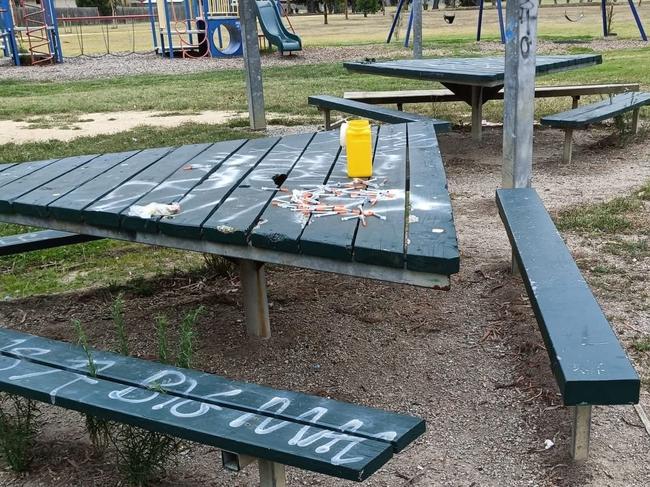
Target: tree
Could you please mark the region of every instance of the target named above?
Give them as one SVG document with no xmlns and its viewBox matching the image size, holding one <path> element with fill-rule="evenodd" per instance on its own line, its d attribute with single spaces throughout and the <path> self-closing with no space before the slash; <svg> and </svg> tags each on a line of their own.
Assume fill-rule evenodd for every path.
<svg viewBox="0 0 650 487">
<path fill-rule="evenodd" d="M 356 10 L 362 12 L 364 15 L 364 17 L 367 17 L 368 13 L 376 13 L 379 9 L 379 4 L 378 0 L 356 0 Z"/>
<path fill-rule="evenodd" d="M 79 7 L 97 7 L 100 14 L 104 16 L 108 15 L 112 15 L 112 4 L 111 0 L 76 0 L 76 5 Z"/>
</svg>

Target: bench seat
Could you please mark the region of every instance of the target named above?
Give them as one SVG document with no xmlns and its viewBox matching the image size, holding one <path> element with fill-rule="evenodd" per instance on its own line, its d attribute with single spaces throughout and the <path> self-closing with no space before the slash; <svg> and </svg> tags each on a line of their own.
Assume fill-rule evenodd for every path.
<svg viewBox="0 0 650 487">
<path fill-rule="evenodd" d="M 276 476 L 287 465 L 349 480 L 362 481 L 372 474 L 425 431 L 424 421 L 415 417 L 294 392 L 278 390 L 249 383 L 233 381 L 219 376 L 95 350 L 91 351 L 98 374 L 91 376 L 88 371 L 88 360 L 82 347 L 0 328 L 0 390 L 100 417 L 216 447 L 224 451 L 224 465 L 228 468 L 233 455 L 258 459 L 261 473 L 263 462 L 272 462 L 272 475 Z"/>
<path fill-rule="evenodd" d="M 451 131 L 451 126 L 450 122 L 431 118 L 423 115 L 415 114 L 355 101 L 329 95 L 316 95 L 308 97 L 308 104 L 317 107 L 324 112 L 325 118 L 325 128 L 328 130 L 331 126 L 330 111 L 337 111 L 367 118 L 391 124 L 415 122 L 428 121 L 432 121 L 435 129 L 436 133 L 441 133 Z"/>
<path fill-rule="evenodd" d="M 563 112 L 541 118 L 540 123 L 546 126 L 565 129 L 565 137 L 563 161 L 567 163 L 571 161 L 572 153 L 572 137 L 574 129 L 583 129 L 592 124 L 616 117 L 629 111 L 633 111 L 632 132 L 637 134 L 639 109 L 646 105 L 650 105 L 650 93 L 638 92 L 631 92 L 618 95 L 597 103 L 586 105 Z"/>
<path fill-rule="evenodd" d="M 345 92 L 343 98 L 373 104 L 396 104 L 401 111 L 403 104 L 409 103 L 448 102 L 463 101 L 463 99 L 454 94 L 450 89 L 436 89 L 434 90 L 409 90 L 365 92 Z M 573 98 L 575 108 L 581 96 L 604 94 L 612 94 L 639 91 L 641 85 L 634 83 L 618 83 L 614 84 L 578 85 L 550 86 L 536 86 L 535 91 L 535 98 L 542 98 L 569 96 Z M 502 89 L 495 95 L 494 99 L 503 99 L 504 94 Z"/>
<path fill-rule="evenodd" d="M 535 190 L 531 188 L 499 189 L 496 195 L 499 212 L 508 234 L 515 259 L 533 308 L 550 360 L 552 369 L 566 406 L 619 405 L 638 403 L 640 390 L 639 377 L 607 320 Z M 579 452 L 573 456 L 581 457 Z"/>
<path fill-rule="evenodd" d="M 74 244 L 82 243 L 99 239 L 100 237 L 90 236 L 52 230 L 44 230 L 15 235 L 0 237 L 0 256 L 4 256 L 45 249 Z"/>
</svg>

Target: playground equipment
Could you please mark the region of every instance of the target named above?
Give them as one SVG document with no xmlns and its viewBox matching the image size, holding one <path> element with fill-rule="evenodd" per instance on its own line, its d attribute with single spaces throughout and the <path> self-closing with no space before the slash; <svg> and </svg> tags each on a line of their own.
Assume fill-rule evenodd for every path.
<svg viewBox="0 0 650 487">
<path fill-rule="evenodd" d="M 158 54 L 171 57 L 227 57 L 242 56 L 243 48 L 238 0 L 157 0 L 157 18 L 153 11 L 153 4 L 149 2 L 149 8 L 153 37 L 154 49 Z M 274 0 L 263 0 L 255 2 L 259 21 L 263 32 L 271 44 L 276 46 L 281 53 L 301 50 L 301 39 L 287 30 L 282 21 L 282 7 Z"/>
<path fill-rule="evenodd" d="M 399 21 L 402 10 L 405 4 L 408 4 L 409 0 L 399 0 L 395 16 L 391 24 L 386 42 L 390 43 L 394 34 Z M 642 40 L 647 41 L 648 39 L 636 7 L 633 0 L 628 0 L 629 7 L 635 20 L 638 29 Z M 502 0 L 496 0 L 496 8 L 498 16 L 501 42 L 505 44 L 505 30 L 503 13 Z M 607 0 L 600 0 L 603 31 L 605 38 L 609 35 L 607 23 Z M 477 41 L 481 41 L 481 34 L 483 21 L 484 5 L 484 0 L 480 0 L 477 28 Z M 410 36 L 413 19 L 413 8 L 410 11 L 404 43 L 405 47 L 409 47 Z M 453 13 L 445 13 L 443 16 L 445 22 L 452 25 L 455 18 L 455 0 L 452 3 Z M 565 9 L 565 18 L 572 22 L 576 22 L 580 20 L 585 16 L 582 10 L 577 18 L 570 18 Z"/>
<path fill-rule="evenodd" d="M 63 61 L 56 17 L 53 0 L 42 0 L 40 4 L 30 4 L 22 3 L 18 6 L 14 5 L 13 0 L 0 0 L 0 47 L 6 57 L 10 57 L 16 66 L 24 64 L 34 65 L 59 63 Z"/>
<path fill-rule="evenodd" d="M 284 25 L 281 18 L 282 14 L 281 7 L 277 3 L 270 0 L 257 0 L 255 3 L 261 28 L 264 34 L 271 44 L 276 46 L 281 53 L 298 51 L 302 50 L 301 38 L 290 32 Z"/>
</svg>

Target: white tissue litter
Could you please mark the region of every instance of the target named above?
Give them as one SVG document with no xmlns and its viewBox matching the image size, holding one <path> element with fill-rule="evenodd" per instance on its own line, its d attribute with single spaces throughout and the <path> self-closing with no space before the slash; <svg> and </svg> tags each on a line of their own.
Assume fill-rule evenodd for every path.
<svg viewBox="0 0 650 487">
<path fill-rule="evenodd" d="M 552 440 L 548 439 L 546 439 L 544 443 L 544 449 L 547 450 L 553 447 L 554 446 L 554 442 Z"/>
<path fill-rule="evenodd" d="M 179 203 L 166 204 L 158 203 L 149 203 L 149 204 L 142 206 L 135 205 L 130 208 L 128 214 L 130 216 L 134 216 L 142 218 L 150 218 L 160 216 L 169 216 L 180 213 L 181 208 Z"/>
</svg>

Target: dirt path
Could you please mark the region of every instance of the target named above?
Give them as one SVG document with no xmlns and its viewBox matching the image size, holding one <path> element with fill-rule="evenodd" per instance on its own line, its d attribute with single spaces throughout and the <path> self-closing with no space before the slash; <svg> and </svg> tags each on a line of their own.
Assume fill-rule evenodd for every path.
<svg viewBox="0 0 650 487">
<path fill-rule="evenodd" d="M 453 278 L 450 292 L 438 292 L 288 268 L 271 268 L 268 277 L 274 338 L 264 342 L 250 342 L 245 338 L 237 278 L 196 279 L 185 276 L 157 283 L 154 296 L 126 296 L 127 320 L 133 348 L 140 357 L 152 358 L 155 352 L 152 316 L 164 311 L 173 320 L 202 303 L 208 310 L 200 321 L 197 367 L 221 375 L 419 415 L 427 420 L 427 433 L 364 484 L 370 486 L 606 486 L 648 485 L 650 440 L 632 407 L 595 407 L 591 458 L 584 466 L 573 465 L 567 455 L 570 438 L 570 415 L 562 406 L 539 332 L 520 281 L 508 273 L 510 249 L 494 204 L 494 191 L 499 184 L 501 128 L 486 129 L 484 143 L 478 146 L 466 132 L 443 135 L 440 140 L 449 179 L 461 249 L 461 273 Z M 573 204 L 598 201 L 626 194 L 650 176 L 650 142 L 639 139 L 623 148 L 603 145 L 605 132 L 580 133 L 572 165 L 560 164 L 562 132 L 550 130 L 536 131 L 535 185 L 552 212 Z M 32 472 L 24 478 L 0 471 L 1 486 L 115 486 L 119 477 L 109 459 L 92 458 L 80 415 L 46 407 L 47 424 L 39 440 L 38 455 Z M 58 339 L 73 340 L 70 318 L 79 318 L 87 326 L 92 344 L 111 349 L 115 344 L 110 322 L 108 291 L 102 290 L 84 294 L 62 295 L 0 303 L 0 321 L 18 329 Z M 214 467 L 219 461 L 217 450 L 197 447 L 182 456 L 163 486 L 255 486 L 258 477 L 253 467 L 235 475 Z M 624 342 L 629 345 L 634 329 L 650 334 L 650 309 L 638 294 L 598 289 L 599 300 Z M 356 485 L 289 468 L 289 485 L 349 486 Z M 575 238 L 569 240 L 575 255 L 580 259 L 591 242 Z M 650 374 L 646 358 L 632 355 L 643 378 Z M 642 394 L 642 405 L 650 411 L 647 381 Z M 551 438 L 555 446 L 545 451 L 544 441 Z"/>
<path fill-rule="evenodd" d="M 120 111 L 118 112 L 88 113 L 80 117 L 67 117 L 63 115 L 57 115 L 45 117 L 36 117 L 22 121 L 0 120 L 0 145 L 8 143 L 20 143 L 44 141 L 53 139 L 67 141 L 83 136 L 91 136 L 103 134 L 112 134 L 129 130 L 142 125 L 161 127 L 173 127 L 190 122 L 212 124 L 220 124 L 236 118 L 240 118 L 247 115 L 232 111 L 204 111 L 197 113 L 186 114 L 155 111 Z"/>
</svg>

